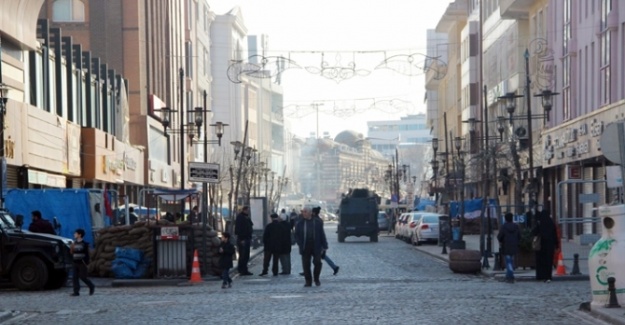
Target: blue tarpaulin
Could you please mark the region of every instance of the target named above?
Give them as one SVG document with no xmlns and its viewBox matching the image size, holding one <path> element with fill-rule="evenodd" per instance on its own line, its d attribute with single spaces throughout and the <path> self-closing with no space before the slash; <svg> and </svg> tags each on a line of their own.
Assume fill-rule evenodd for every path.
<svg viewBox="0 0 625 325">
<path fill-rule="evenodd" d="M 5 205 L 9 212 L 14 216 L 20 214 L 24 216 L 24 224 L 23 228 L 27 230 L 32 220 L 31 216 L 31 212 L 38 209 L 42 214 L 42 218 L 52 222 L 55 216 L 61 225 L 59 235 L 68 238 L 73 238 L 74 231 L 78 228 L 84 229 L 86 233 L 85 240 L 92 245 L 94 244 L 94 239 L 92 231 L 92 224 L 89 201 L 89 194 L 88 190 L 80 189 L 68 189 L 64 190 L 54 189 L 48 189 L 42 190 L 36 189 L 30 190 L 12 189 L 7 192 L 5 199 Z"/>
<path fill-rule="evenodd" d="M 472 219 L 480 217 L 483 201 L 480 197 L 480 199 L 474 199 L 464 200 L 464 215 L 465 219 Z M 460 208 L 459 206 L 459 202 L 453 200 L 450 204 L 450 216 L 454 217 L 458 216 Z M 495 210 L 496 206 L 496 199 L 490 199 L 489 201 L 488 208 Z M 491 217 L 494 217 L 496 215 L 496 211 L 491 211 Z"/>
<path fill-rule="evenodd" d="M 414 210 L 419 211 L 424 211 L 426 210 L 426 206 L 435 206 L 435 201 L 430 199 L 424 198 L 415 198 L 414 205 Z"/>
</svg>

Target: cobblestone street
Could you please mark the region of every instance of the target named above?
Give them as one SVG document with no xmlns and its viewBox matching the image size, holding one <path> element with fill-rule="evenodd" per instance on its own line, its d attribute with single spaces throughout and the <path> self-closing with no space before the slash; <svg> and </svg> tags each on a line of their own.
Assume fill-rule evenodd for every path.
<svg viewBox="0 0 625 325">
<path fill-rule="evenodd" d="M 150 287 L 128 288 L 98 287 L 94 296 L 88 296 L 85 289 L 79 298 L 70 297 L 71 288 L 45 292 L 21 292 L 10 290 L 0 291 L 1 309 L 18 311 L 13 319 L 5 323 L 34 324 L 203 324 L 216 321 L 231 324 L 460 324 L 600 324 L 601 322 L 577 311 L 579 303 L 590 300 L 588 281 L 560 281 L 549 283 L 521 282 L 509 284 L 481 276 L 453 274 L 444 263 L 390 236 L 381 236 L 379 243 L 370 243 L 367 238 L 348 237 L 343 245 L 336 241 L 335 224 L 329 223 L 326 227 L 330 248 L 328 254 L 340 268 L 339 274 L 333 277 L 331 269 L 324 264 L 320 287 L 303 288 L 304 280 L 298 274 L 301 270 L 301 263 L 297 251 L 292 252 L 293 274 L 259 278 L 261 256 L 254 259 L 251 269 L 255 276 L 235 278 L 232 289 L 221 289 L 219 281 L 207 281 L 199 285 L 178 287 Z"/>
</svg>

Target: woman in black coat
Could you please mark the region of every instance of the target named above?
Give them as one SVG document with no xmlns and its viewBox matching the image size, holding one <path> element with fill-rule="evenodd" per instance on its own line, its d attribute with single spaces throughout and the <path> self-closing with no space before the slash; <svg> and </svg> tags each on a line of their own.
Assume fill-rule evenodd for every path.
<svg viewBox="0 0 625 325">
<path fill-rule="evenodd" d="M 537 224 L 532 231 L 532 236 L 540 236 L 540 240 L 541 246 L 539 251 L 536 251 L 536 280 L 540 280 L 545 282 L 549 282 L 552 280 L 553 260 L 555 250 L 559 247 L 556 228 L 548 210 L 544 210 L 538 214 Z"/>
</svg>

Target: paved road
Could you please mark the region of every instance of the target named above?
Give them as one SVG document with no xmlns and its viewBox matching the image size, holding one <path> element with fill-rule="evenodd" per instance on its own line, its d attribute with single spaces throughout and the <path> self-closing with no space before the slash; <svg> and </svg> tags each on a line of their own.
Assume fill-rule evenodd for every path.
<svg viewBox="0 0 625 325">
<path fill-rule="evenodd" d="M 214 320 L 229 324 L 440 324 L 602 324 L 576 310 L 580 302 L 589 301 L 587 281 L 568 281 L 545 283 L 523 282 L 508 284 L 480 276 L 453 274 L 445 264 L 392 237 L 381 236 L 379 243 L 370 243 L 367 238 L 348 237 L 345 243 L 339 244 L 334 233 L 336 224 L 328 223 L 326 229 L 330 243 L 329 255 L 341 268 L 338 276 L 333 276 L 330 268 L 324 265 L 320 287 L 303 288 L 304 279 L 297 274 L 302 270 L 297 251 L 292 254 L 293 274 L 289 276 L 260 277 L 260 259 L 256 259 L 251 269 L 255 276 L 236 278 L 231 289 L 220 289 L 220 282 L 210 281 L 194 286 L 183 287 L 97 288 L 95 296 L 69 297 L 70 289 L 46 292 L 34 292 L 0 291 L 0 310 L 19 310 L 12 322 L 22 324 L 124 324 L 204 324 Z"/>
</svg>

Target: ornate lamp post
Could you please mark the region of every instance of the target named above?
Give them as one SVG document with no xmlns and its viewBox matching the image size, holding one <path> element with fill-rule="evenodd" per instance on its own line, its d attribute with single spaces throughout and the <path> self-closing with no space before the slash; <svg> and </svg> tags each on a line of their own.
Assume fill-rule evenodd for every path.
<svg viewBox="0 0 625 325">
<path fill-rule="evenodd" d="M 535 94 L 534 97 L 541 97 L 544 114 L 533 115 L 531 106 L 530 89 L 529 57 L 530 57 L 528 49 L 524 52 L 526 76 L 525 91 L 525 95 L 516 95 L 513 93 L 508 93 L 504 96 L 498 97 L 507 101 L 505 106 L 509 116 L 510 125 L 513 125 L 513 115 L 516 105 L 516 98 L 527 96 L 526 100 L 527 108 L 527 113 L 525 117 L 527 124 L 528 150 L 528 157 L 529 163 L 528 176 L 529 182 L 528 187 L 529 197 L 528 208 L 534 214 L 537 203 L 537 197 L 539 186 L 534 173 L 533 148 L 533 140 L 532 119 L 541 118 L 544 122 L 549 121 L 549 114 L 552 108 L 552 97 L 559 94 L 550 90 L 542 90 L 539 94 Z M 519 136 L 525 136 L 522 134 L 516 134 Z"/>
<path fill-rule="evenodd" d="M 456 177 L 460 176 L 459 201 L 459 229 L 458 236 L 452 242 L 450 247 L 453 249 L 465 249 L 466 245 L 463 239 L 465 214 L 464 195 L 464 172 L 465 174 L 464 165 L 464 153 L 465 152 L 461 151 L 463 138 L 459 137 L 454 137 L 454 145 L 457 151 L 457 157 L 456 164 L 457 168 L 456 173 Z"/>
<path fill-rule="evenodd" d="M 529 210 L 534 212 L 537 204 L 537 197 L 539 186 L 538 181 L 535 176 L 534 168 L 533 149 L 533 142 L 532 119 L 540 118 L 545 121 L 549 121 L 549 113 L 552 108 L 552 96 L 559 94 L 548 90 L 544 90 L 540 93 L 533 96 L 537 97 L 541 97 L 544 110 L 544 114 L 533 115 L 531 111 L 531 102 L 530 98 L 526 98 L 527 106 L 527 113 L 525 117 L 521 117 L 527 120 L 528 158 L 528 175 L 529 183 L 527 187 L 529 195 L 528 206 Z M 508 93 L 505 95 L 498 98 L 505 100 L 505 108 L 509 116 L 508 120 L 510 125 L 513 126 L 515 119 L 520 119 L 513 115 L 516 109 L 516 99 L 525 96 L 512 93 Z M 525 135 L 523 132 L 515 132 L 517 136 L 521 137 Z M 526 88 L 529 90 L 529 79 L 528 79 Z M 528 59 L 528 53 L 526 50 L 526 62 Z M 504 131 L 502 125 L 500 131 Z"/>
<path fill-rule="evenodd" d="M 6 108 L 8 100 L 8 95 L 9 89 L 4 83 L 0 83 L 0 208 L 4 208 L 4 198 L 3 193 L 4 189 L 3 186 L 5 174 L 4 169 L 5 171 L 5 157 L 4 146 L 5 148 L 4 139 L 4 119 L 6 112 Z M 0 54 L 0 60 L 1 58 Z M 0 76 L 1 79 L 1 73 Z"/>
</svg>

